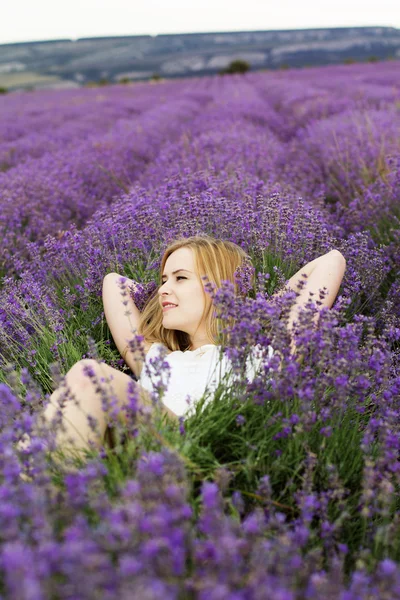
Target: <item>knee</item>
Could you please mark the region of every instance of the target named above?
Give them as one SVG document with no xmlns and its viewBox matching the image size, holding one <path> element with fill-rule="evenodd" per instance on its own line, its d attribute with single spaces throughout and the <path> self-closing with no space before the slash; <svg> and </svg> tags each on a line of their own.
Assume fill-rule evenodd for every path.
<svg viewBox="0 0 400 600">
<path fill-rule="evenodd" d="M 95 359 L 82 359 L 73 365 L 73 367 L 67 372 L 66 381 L 68 385 L 73 385 L 78 387 L 81 389 L 86 389 L 95 386 L 99 381 L 101 377 L 104 377 L 100 370 L 101 366 Z"/>
</svg>

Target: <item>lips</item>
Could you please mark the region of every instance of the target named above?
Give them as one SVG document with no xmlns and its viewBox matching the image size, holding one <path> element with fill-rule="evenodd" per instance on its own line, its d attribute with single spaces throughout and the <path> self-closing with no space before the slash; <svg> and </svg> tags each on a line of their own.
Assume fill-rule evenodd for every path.
<svg viewBox="0 0 400 600">
<path fill-rule="evenodd" d="M 167 303 L 169 304 L 163 305 L 162 309 L 164 313 L 165 312 L 176 307 L 176 306 L 178 306 L 171 303 L 172 304 Z"/>
</svg>

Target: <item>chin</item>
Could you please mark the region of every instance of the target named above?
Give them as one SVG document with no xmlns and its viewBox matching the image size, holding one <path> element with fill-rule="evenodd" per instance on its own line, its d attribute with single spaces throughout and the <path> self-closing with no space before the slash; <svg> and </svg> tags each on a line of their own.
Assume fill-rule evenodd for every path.
<svg viewBox="0 0 400 600">
<path fill-rule="evenodd" d="M 169 330 L 176 329 L 176 327 L 172 324 L 167 321 L 166 323 L 164 318 L 163 320 L 162 323 L 163 328 Z"/>
</svg>

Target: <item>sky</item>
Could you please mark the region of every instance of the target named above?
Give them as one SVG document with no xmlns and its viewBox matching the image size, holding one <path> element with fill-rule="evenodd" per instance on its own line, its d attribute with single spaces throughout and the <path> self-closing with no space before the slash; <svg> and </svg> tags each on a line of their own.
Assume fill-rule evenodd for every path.
<svg viewBox="0 0 400 600">
<path fill-rule="evenodd" d="M 386 26 L 400 28 L 400 3 L 395 0 L 336 0 L 332 1 L 310 0 L 121 0 L 65 0 L 59 3 L 52 0 L 14 0 L 3 3 L 0 13 L 0 44 L 17 42 L 107 36 L 140 35 L 146 34 L 239 31 L 364 26 Z"/>
</svg>

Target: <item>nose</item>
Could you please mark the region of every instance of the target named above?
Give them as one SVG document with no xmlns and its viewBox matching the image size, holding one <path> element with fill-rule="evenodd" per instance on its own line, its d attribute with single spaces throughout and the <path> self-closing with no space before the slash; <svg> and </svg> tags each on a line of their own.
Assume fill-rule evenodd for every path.
<svg viewBox="0 0 400 600">
<path fill-rule="evenodd" d="M 165 288 L 167 281 L 166 281 L 159 287 L 158 294 L 161 296 L 166 294 L 167 293 L 168 293 Z"/>
<path fill-rule="evenodd" d="M 167 301 L 169 296 L 170 296 L 170 292 L 167 288 L 167 282 L 163 282 L 165 283 L 161 285 L 158 291 L 159 299 L 159 303 L 162 304 L 162 302 Z"/>
</svg>

